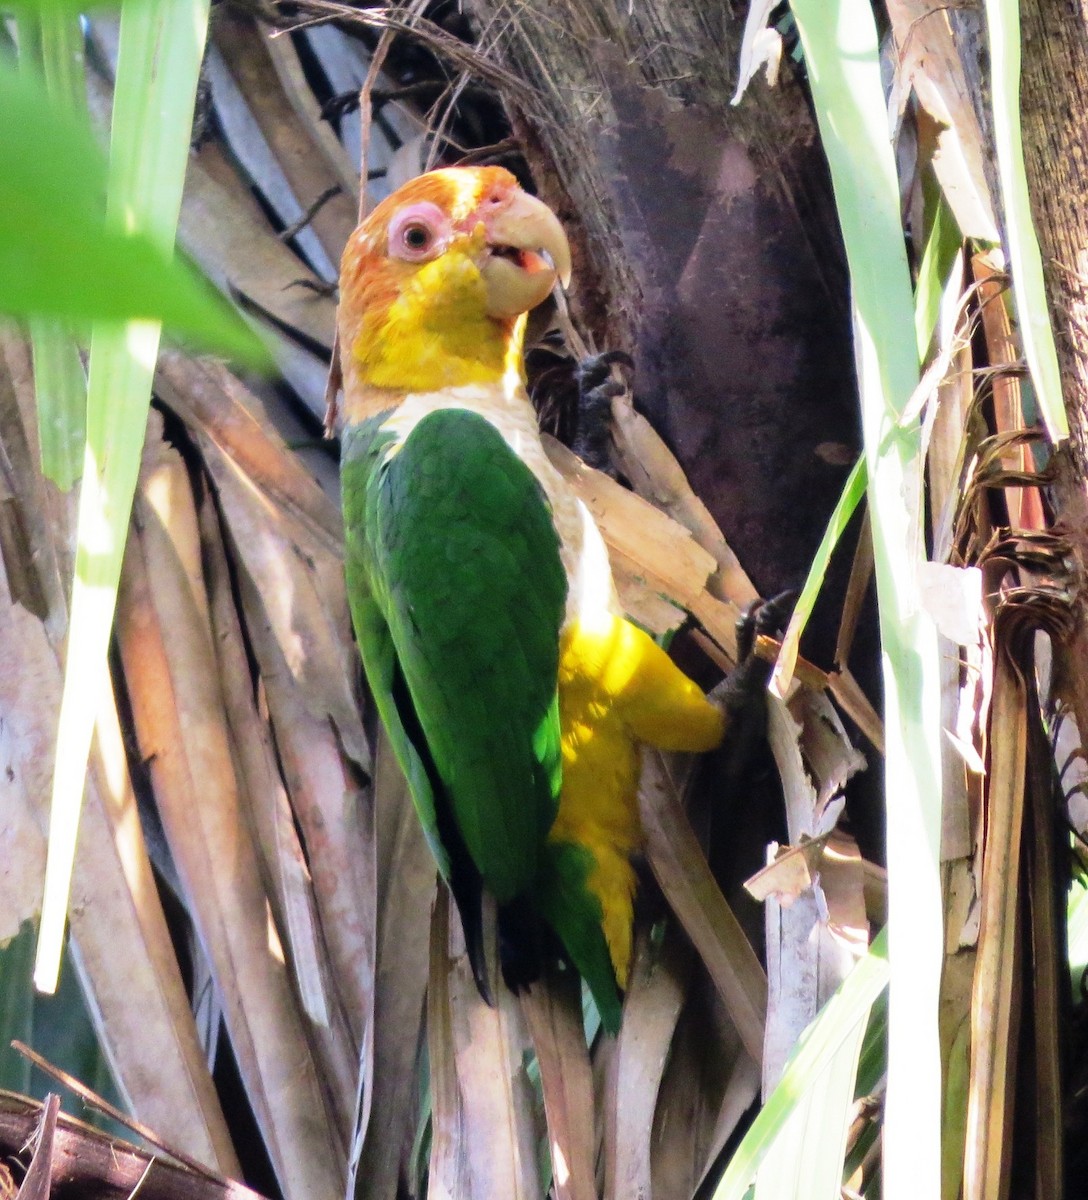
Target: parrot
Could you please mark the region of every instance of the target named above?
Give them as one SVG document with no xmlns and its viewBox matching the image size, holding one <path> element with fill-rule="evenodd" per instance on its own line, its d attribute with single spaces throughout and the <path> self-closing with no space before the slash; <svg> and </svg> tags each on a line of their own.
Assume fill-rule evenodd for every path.
<svg viewBox="0 0 1088 1200">
<path fill-rule="evenodd" d="M 722 740 L 726 716 L 619 605 L 605 542 L 587 507 L 551 465 L 527 388 L 523 350 L 527 314 L 571 278 L 571 249 L 554 211 L 499 166 L 443 167 L 412 179 L 379 203 L 351 235 L 342 257 L 337 325 L 343 389 L 340 468 L 349 608 L 366 679 L 437 865 L 456 903 L 474 978 L 483 999 L 493 1002 L 485 948 L 496 945 L 503 981 L 516 993 L 533 984 L 547 961 L 566 963 L 584 979 L 607 1031 L 616 1033 L 631 968 L 635 859 L 643 842 L 637 802 L 641 743 L 671 751 L 707 752 Z M 485 934 L 484 894 L 493 897 L 497 933 Z"/>
</svg>

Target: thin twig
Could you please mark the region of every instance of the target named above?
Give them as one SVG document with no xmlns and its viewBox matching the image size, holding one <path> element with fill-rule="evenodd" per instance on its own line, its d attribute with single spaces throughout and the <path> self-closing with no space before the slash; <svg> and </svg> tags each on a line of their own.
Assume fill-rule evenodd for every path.
<svg viewBox="0 0 1088 1200">
<path fill-rule="evenodd" d="M 334 184 L 323 191 L 296 221 L 283 229 L 278 235 L 279 239 L 284 242 L 288 241 L 309 225 L 320 210 L 327 202 L 335 196 L 341 194 L 343 190 L 339 184 Z"/>
<path fill-rule="evenodd" d="M 211 1170 L 207 1166 L 166 1144 L 161 1137 L 148 1127 L 130 1117 L 69 1073 L 55 1066 L 21 1041 L 14 1039 L 10 1046 L 39 1069 L 74 1092 L 89 1106 L 101 1112 L 138 1135 L 151 1145 L 185 1167 L 207 1179 L 219 1183 L 229 1182 L 223 1176 Z"/>
<path fill-rule="evenodd" d="M 435 23 L 418 15 L 416 3 L 407 10 L 372 9 L 360 10 L 328 0 L 299 0 L 297 7 L 302 11 L 314 14 L 316 20 L 301 22 L 297 27 L 335 20 L 347 23 L 363 24 L 367 27 L 395 33 L 408 33 L 415 37 L 437 55 L 506 91 L 521 103 L 532 106 L 539 97 L 535 89 L 516 75 L 483 56 L 477 49 L 455 37 Z M 418 5 L 419 13 L 426 6 Z"/>
</svg>

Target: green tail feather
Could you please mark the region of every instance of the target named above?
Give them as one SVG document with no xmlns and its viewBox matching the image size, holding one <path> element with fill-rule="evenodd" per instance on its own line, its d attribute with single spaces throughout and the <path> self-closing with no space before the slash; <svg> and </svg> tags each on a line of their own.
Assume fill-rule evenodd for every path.
<svg viewBox="0 0 1088 1200">
<path fill-rule="evenodd" d="M 606 1031 L 613 1035 L 618 1032 L 621 1018 L 621 998 L 602 925 L 603 916 L 599 900 L 587 889 L 586 882 L 593 865 L 592 854 L 583 847 L 569 842 L 548 842 L 539 888 L 534 899 L 538 909 L 559 937 L 573 965 L 589 986 Z"/>
</svg>

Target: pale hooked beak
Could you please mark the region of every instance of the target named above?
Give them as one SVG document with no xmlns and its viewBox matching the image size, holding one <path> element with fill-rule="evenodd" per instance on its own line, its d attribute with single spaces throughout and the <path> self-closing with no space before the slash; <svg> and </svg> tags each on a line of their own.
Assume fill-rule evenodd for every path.
<svg viewBox="0 0 1088 1200">
<path fill-rule="evenodd" d="M 528 311 L 543 301 L 550 293 L 557 279 L 565 286 L 569 283 L 571 268 L 569 243 L 557 217 L 543 202 L 524 192 L 514 191 L 507 202 L 495 212 L 481 212 L 480 217 L 485 229 L 487 254 L 481 270 L 486 289 L 488 315 L 497 318 L 510 318 Z"/>
</svg>

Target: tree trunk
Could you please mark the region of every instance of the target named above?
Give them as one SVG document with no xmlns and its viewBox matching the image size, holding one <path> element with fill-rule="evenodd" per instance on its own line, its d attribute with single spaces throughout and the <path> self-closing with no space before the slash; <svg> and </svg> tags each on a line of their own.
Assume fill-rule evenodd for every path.
<svg viewBox="0 0 1088 1200">
<path fill-rule="evenodd" d="M 1022 80 L 1022 115 L 1025 161 L 1056 341 L 1071 439 L 1058 456 L 1058 515 L 1073 544 L 1078 585 L 1075 590 L 1076 630 L 1070 650 L 1068 683 L 1082 737 L 1088 729 L 1088 674 L 1076 666 L 1088 662 L 1088 596 L 1083 583 L 1088 554 L 1088 111 L 1083 103 L 1088 90 L 1088 12 L 1082 3 L 1058 3 L 1053 0 L 1026 0 L 1022 6 L 1023 75 Z"/>
</svg>

